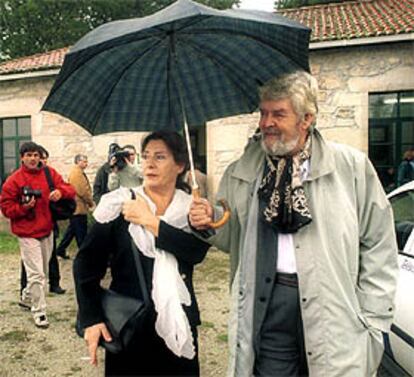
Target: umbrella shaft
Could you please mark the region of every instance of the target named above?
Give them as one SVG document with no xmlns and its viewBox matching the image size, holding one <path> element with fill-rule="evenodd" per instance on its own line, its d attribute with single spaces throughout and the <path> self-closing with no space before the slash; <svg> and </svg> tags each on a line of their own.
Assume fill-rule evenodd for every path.
<svg viewBox="0 0 414 377">
<path fill-rule="evenodd" d="M 190 166 L 190 170 L 192 182 L 192 188 L 193 190 L 198 189 L 198 185 L 195 177 L 194 166 L 192 151 L 190 136 L 187 122 L 186 121 L 184 117 L 184 129 L 187 146 L 189 159 Z"/>
</svg>

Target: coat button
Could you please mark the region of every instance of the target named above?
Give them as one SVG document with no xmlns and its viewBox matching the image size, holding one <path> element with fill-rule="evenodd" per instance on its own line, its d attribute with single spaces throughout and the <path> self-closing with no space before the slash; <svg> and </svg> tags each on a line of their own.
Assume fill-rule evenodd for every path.
<svg viewBox="0 0 414 377">
<path fill-rule="evenodd" d="M 388 309 L 389 312 L 393 311 L 393 308 L 391 307 L 389 308 Z"/>
<path fill-rule="evenodd" d="M 187 277 L 185 273 L 182 273 L 181 276 L 182 279 L 186 279 L 186 277 Z"/>
<path fill-rule="evenodd" d="M 266 283 L 269 283 L 273 280 L 269 277 L 266 277 L 265 280 Z"/>
<path fill-rule="evenodd" d="M 259 300 L 261 302 L 265 302 L 266 300 L 266 298 L 264 297 L 260 297 Z"/>
<path fill-rule="evenodd" d="M 306 298 L 302 298 L 302 302 L 306 302 L 308 300 Z"/>
<path fill-rule="evenodd" d="M 312 356 L 312 352 L 307 352 L 308 356 Z"/>
</svg>

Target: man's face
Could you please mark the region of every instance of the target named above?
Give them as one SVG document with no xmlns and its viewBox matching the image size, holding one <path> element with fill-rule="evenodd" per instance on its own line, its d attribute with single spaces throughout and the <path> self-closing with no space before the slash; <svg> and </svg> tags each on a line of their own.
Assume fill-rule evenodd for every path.
<svg viewBox="0 0 414 377">
<path fill-rule="evenodd" d="M 86 168 L 88 165 L 88 160 L 84 158 L 83 158 L 78 161 L 78 165 L 82 170 L 86 169 Z"/>
<path fill-rule="evenodd" d="M 305 120 L 300 121 L 294 110 L 290 99 L 282 99 L 280 100 L 265 100 L 260 103 L 260 116 L 259 125 L 262 135 L 262 147 L 268 154 L 281 156 L 288 155 L 292 155 L 298 152 L 303 146 L 305 142 L 308 130 L 313 120 L 313 116 L 309 115 L 305 116 Z"/>
<path fill-rule="evenodd" d="M 48 163 L 48 156 L 46 154 L 42 154 L 40 158 L 40 161 L 43 166 L 46 166 Z"/>
<path fill-rule="evenodd" d="M 27 151 L 29 152 L 25 152 L 21 159 L 22 164 L 27 168 L 31 170 L 36 170 L 39 168 L 40 156 L 39 152 L 35 151 Z"/>
</svg>

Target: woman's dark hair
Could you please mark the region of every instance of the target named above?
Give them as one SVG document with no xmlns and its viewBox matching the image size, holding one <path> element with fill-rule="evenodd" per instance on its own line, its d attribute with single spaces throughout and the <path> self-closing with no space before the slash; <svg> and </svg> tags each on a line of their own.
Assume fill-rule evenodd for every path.
<svg viewBox="0 0 414 377">
<path fill-rule="evenodd" d="M 150 141 L 160 140 L 164 142 L 169 150 L 172 154 L 175 162 L 178 164 L 184 164 L 184 170 L 177 177 L 176 188 L 180 189 L 188 193 L 191 193 L 191 188 L 185 181 L 185 176 L 189 168 L 188 152 L 183 137 L 176 132 L 172 131 L 155 131 L 146 136 L 143 140 L 141 144 L 141 153 L 143 153 L 146 147 Z"/>
</svg>

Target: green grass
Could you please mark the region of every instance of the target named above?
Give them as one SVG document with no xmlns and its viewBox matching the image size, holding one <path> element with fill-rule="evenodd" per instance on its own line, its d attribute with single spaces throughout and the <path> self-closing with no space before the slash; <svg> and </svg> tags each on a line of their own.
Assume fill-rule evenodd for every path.
<svg viewBox="0 0 414 377">
<path fill-rule="evenodd" d="M 0 254 L 11 254 L 19 252 L 19 248 L 17 239 L 15 236 L 5 232 L 0 232 Z"/>
<path fill-rule="evenodd" d="M 198 274 L 203 277 L 203 280 L 209 282 L 216 284 L 217 283 L 223 283 L 226 285 L 228 280 L 229 274 L 229 256 L 223 252 L 213 249 L 208 252 L 206 257 L 204 261 L 196 267 Z"/>
<path fill-rule="evenodd" d="M 203 328 L 213 328 L 215 327 L 214 323 L 206 321 L 202 321 L 201 326 Z"/>
<path fill-rule="evenodd" d="M 214 286 L 210 286 L 212 287 L 207 287 L 207 290 L 212 292 L 216 291 L 220 291 L 221 289 L 220 287 Z"/>
<path fill-rule="evenodd" d="M 16 330 L 12 330 L 0 336 L 0 341 L 22 342 L 24 342 L 28 341 L 28 334 L 26 331 Z"/>
</svg>

